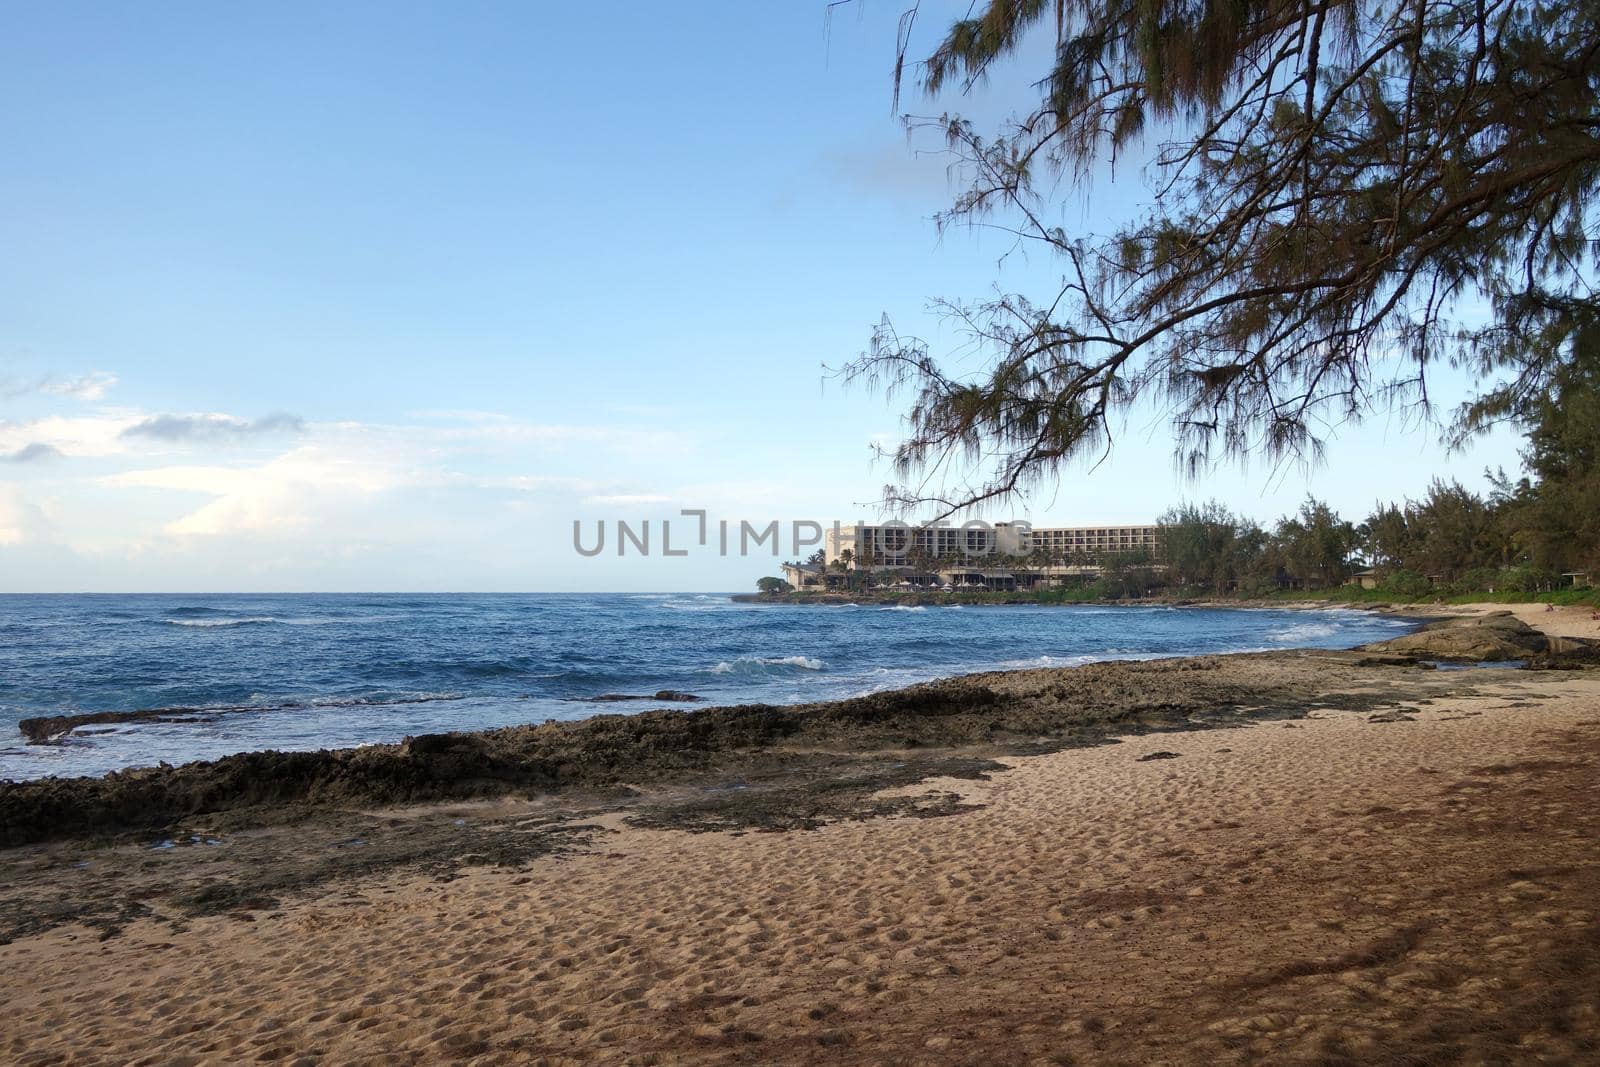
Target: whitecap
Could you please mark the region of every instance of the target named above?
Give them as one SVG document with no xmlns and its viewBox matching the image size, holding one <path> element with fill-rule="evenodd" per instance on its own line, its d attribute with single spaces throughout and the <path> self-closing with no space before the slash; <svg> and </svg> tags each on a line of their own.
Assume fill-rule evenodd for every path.
<svg viewBox="0 0 1600 1067">
<path fill-rule="evenodd" d="M 1288 643 L 1331 636 L 1339 632 L 1339 627 L 1331 623 L 1300 623 L 1291 626 L 1273 635 L 1272 639 L 1280 643 Z"/>
<path fill-rule="evenodd" d="M 274 624 L 281 620 L 270 616 L 254 616 L 252 617 L 227 618 L 183 619 L 169 618 L 162 620 L 169 624 L 185 627 L 202 628 L 230 627 L 248 625 Z"/>
<path fill-rule="evenodd" d="M 1041 655 L 1030 659 L 1015 659 L 1002 661 L 996 665 L 1003 669 L 1030 669 L 1050 667 L 1065 667 L 1078 666 L 1096 661 L 1101 658 L 1094 655 L 1059 656 Z"/>
<path fill-rule="evenodd" d="M 818 658 L 795 655 L 784 657 L 740 657 L 732 661 L 722 661 L 707 670 L 715 674 L 726 674 L 741 670 L 759 670 L 771 667 L 789 667 L 812 671 L 821 671 L 825 669 L 825 663 Z"/>
</svg>

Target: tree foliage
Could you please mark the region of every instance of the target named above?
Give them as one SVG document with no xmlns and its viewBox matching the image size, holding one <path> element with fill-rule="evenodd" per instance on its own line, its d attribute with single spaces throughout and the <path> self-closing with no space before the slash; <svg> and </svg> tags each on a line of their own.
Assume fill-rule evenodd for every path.
<svg viewBox="0 0 1600 1067">
<path fill-rule="evenodd" d="M 1562 369 L 1553 392 L 1538 399 L 1530 415 L 1533 421 L 1523 458 L 1529 474 L 1513 485 L 1501 478 L 1496 501 L 1507 511 L 1513 545 L 1538 567 L 1600 569 L 1600 358 L 1589 358 Z"/>
<path fill-rule="evenodd" d="M 1434 480 L 1422 501 L 1408 506 L 1408 528 L 1413 534 L 1405 562 L 1410 569 L 1453 581 L 1471 569 L 1494 567 L 1509 562 L 1503 550 L 1500 524 L 1485 500 L 1458 483 Z"/>
<path fill-rule="evenodd" d="M 1158 544 L 1170 577 L 1178 584 L 1202 587 L 1220 595 L 1233 590 L 1254 570 L 1265 546 L 1265 534 L 1254 522 L 1236 516 L 1220 503 L 1213 502 L 1202 505 L 1188 504 L 1172 509 L 1159 519 Z"/>
<path fill-rule="evenodd" d="M 1281 552 L 1283 571 L 1309 587 L 1322 587 L 1339 584 L 1349 573 L 1349 562 L 1355 539 L 1354 527 L 1339 517 L 1326 503 L 1308 498 L 1296 515 L 1282 519 L 1275 532 L 1275 540 Z"/>
<path fill-rule="evenodd" d="M 1409 545 L 1409 526 L 1405 512 L 1398 505 L 1378 503 L 1369 517 L 1356 528 L 1356 540 L 1362 551 L 1364 561 L 1371 567 L 1388 571 L 1397 571 L 1402 568 Z"/>
<path fill-rule="evenodd" d="M 1410 0 L 989 0 L 952 25 L 920 66 L 921 88 L 936 98 L 979 81 L 1034 33 L 1052 34 L 1056 45 L 1029 110 L 993 133 L 951 113 L 934 120 L 971 182 L 940 221 L 997 226 L 1058 258 L 1059 279 L 1040 292 L 944 306 L 988 353 L 980 370 L 959 372 L 885 321 L 845 376 L 912 390 L 908 434 L 894 456 L 902 483 L 962 458 L 978 467 L 956 487 L 890 488 L 890 504 L 937 503 L 945 513 L 1014 492 L 1062 465 L 1109 448 L 1115 418 L 1138 400 L 1157 398 L 1170 414 L 1182 460 L 1192 471 L 1227 457 L 1317 458 L 1330 429 L 1396 403 L 1428 405 L 1428 370 L 1444 360 L 1473 367 L 1484 388 L 1455 420 L 1461 435 L 1503 418 L 1528 418 L 1575 360 L 1600 348 L 1600 307 L 1594 285 L 1595 213 L 1591 205 L 1600 171 L 1600 7 L 1586 0 Z M 1062 204 L 1104 162 L 1145 152 L 1151 191 L 1142 215 L 1108 233 L 1071 233 L 1057 222 Z M 907 62 L 917 8 L 902 19 L 896 93 Z M 1489 314 L 1475 320 L 1464 310 L 1483 302 Z"/>
<path fill-rule="evenodd" d="M 1600 479 L 1593 466 L 1600 458 L 1600 393 L 1585 385 L 1569 397 L 1560 392 L 1547 403 L 1531 436 L 1526 461 L 1537 474 L 1513 484 L 1502 477 L 1491 478 L 1492 491 L 1485 497 L 1454 481 L 1435 480 L 1419 499 L 1377 504 L 1360 524 L 1349 523 L 1324 502 L 1309 498 L 1295 514 L 1281 518 L 1270 531 L 1216 503 L 1182 505 L 1160 517 L 1159 547 L 1169 585 L 1220 594 L 1234 592 L 1253 595 L 1284 587 L 1326 589 L 1344 582 L 1361 566 L 1375 569 L 1381 589 L 1397 597 L 1419 597 L 1431 593 L 1546 592 L 1562 586 L 1569 570 L 1600 578 Z"/>
</svg>

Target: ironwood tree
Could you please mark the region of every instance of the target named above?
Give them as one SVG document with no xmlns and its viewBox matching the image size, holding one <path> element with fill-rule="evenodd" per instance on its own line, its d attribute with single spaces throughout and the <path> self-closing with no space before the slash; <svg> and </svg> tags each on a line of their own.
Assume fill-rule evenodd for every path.
<svg viewBox="0 0 1600 1067">
<path fill-rule="evenodd" d="M 989 131 L 955 114 L 919 121 L 935 124 L 970 182 L 938 222 L 999 227 L 1059 262 L 1059 280 L 1037 293 L 1006 293 L 969 303 L 942 303 L 986 354 L 979 367 L 953 363 L 884 321 L 844 377 L 909 392 L 906 438 L 893 454 L 897 479 L 887 503 L 948 513 L 1022 490 L 1066 463 L 1104 454 L 1121 413 L 1152 399 L 1170 416 L 1180 460 L 1194 473 L 1222 459 L 1316 460 L 1331 430 L 1401 404 L 1429 415 L 1429 372 L 1448 362 L 1470 368 L 1482 388 L 1446 422 L 1458 438 L 1503 419 L 1527 418 L 1580 354 L 1600 349 L 1594 267 L 1597 232 L 1592 200 L 1600 167 L 1600 4 L 1579 0 L 992 0 L 952 24 L 922 60 L 909 54 L 918 8 L 902 16 L 894 91 L 905 76 L 936 100 L 976 83 L 1034 34 L 1053 35 L 1052 57 L 1020 117 Z M 1055 220 L 1106 160 L 1142 153 L 1151 190 L 1136 218 L 1105 233 L 1072 233 Z"/>
</svg>

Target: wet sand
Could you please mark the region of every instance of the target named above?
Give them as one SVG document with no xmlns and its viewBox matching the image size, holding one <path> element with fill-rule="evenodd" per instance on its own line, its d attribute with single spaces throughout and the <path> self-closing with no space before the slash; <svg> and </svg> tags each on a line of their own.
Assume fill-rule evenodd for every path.
<svg viewBox="0 0 1600 1067">
<path fill-rule="evenodd" d="M 1236 728 L 1147 733 L 1113 744 L 1009 754 L 991 745 L 948 749 L 962 777 L 916 777 L 859 797 L 803 829 L 766 833 L 725 818 L 676 820 L 662 813 L 708 810 L 704 786 L 641 786 L 628 796 L 509 799 L 374 811 L 351 809 L 152 850 L 149 842 L 57 842 L 0 852 L 0 904 L 33 915 L 55 889 L 63 901 L 119 893 L 124 912 L 92 922 L 70 913 L 14 929 L 0 956 L 7 1019 L 0 1054 L 7 1062 L 634 1063 L 1580 1063 L 1600 1060 L 1600 671 L 1430 671 L 1291 657 L 1211 657 L 1236 681 L 1298 671 L 1296 716 L 1279 709 Z M 397 853 L 258 891 L 243 876 L 374 849 Z M 1021 672 L 1008 683 L 1024 693 L 1061 684 L 1048 672 Z M 1146 679 L 1163 700 L 1183 675 L 1170 663 Z M 732 781 L 721 793 L 760 792 L 759 783 Z"/>
</svg>

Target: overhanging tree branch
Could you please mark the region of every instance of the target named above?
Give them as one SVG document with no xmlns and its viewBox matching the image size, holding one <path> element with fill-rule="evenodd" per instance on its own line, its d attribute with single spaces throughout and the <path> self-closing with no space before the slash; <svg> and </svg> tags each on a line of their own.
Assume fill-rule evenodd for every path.
<svg viewBox="0 0 1600 1067">
<path fill-rule="evenodd" d="M 1063 259 L 1062 282 L 1040 308 L 1018 293 L 947 307 L 989 359 L 983 371 L 948 374 L 922 343 L 882 329 L 844 377 L 914 388 L 895 471 L 904 479 L 962 458 L 989 471 L 957 494 L 924 484 L 888 494 L 903 507 L 927 502 L 952 511 L 1015 493 L 1062 466 L 1108 447 L 1113 420 L 1146 397 L 1167 403 L 1179 452 L 1193 469 L 1258 451 L 1275 460 L 1319 454 L 1323 421 L 1348 422 L 1408 392 L 1426 402 L 1428 369 L 1446 360 L 1473 365 L 1486 384 L 1453 428 L 1458 436 L 1521 410 L 1594 332 L 1596 220 L 1591 205 L 1600 175 L 1600 29 L 1594 4 L 1524 0 L 1411 0 L 1392 8 L 1367 0 L 1056 0 L 992 0 L 954 24 L 919 69 L 928 94 L 979 80 L 1042 24 L 1057 41 L 1034 108 L 990 138 L 956 115 L 936 120 L 972 179 L 939 226 L 997 223 L 1021 240 L 1037 241 Z M 1108 234 L 1076 236 L 1053 224 L 1059 188 L 1081 186 L 1093 164 L 1143 140 L 1154 121 L 1167 136 L 1153 157 L 1151 198 L 1141 216 Z M 1491 322 L 1456 322 L 1458 301 L 1481 293 L 1493 307 Z M 915 6 L 900 25 L 896 85 L 906 66 Z"/>
</svg>

